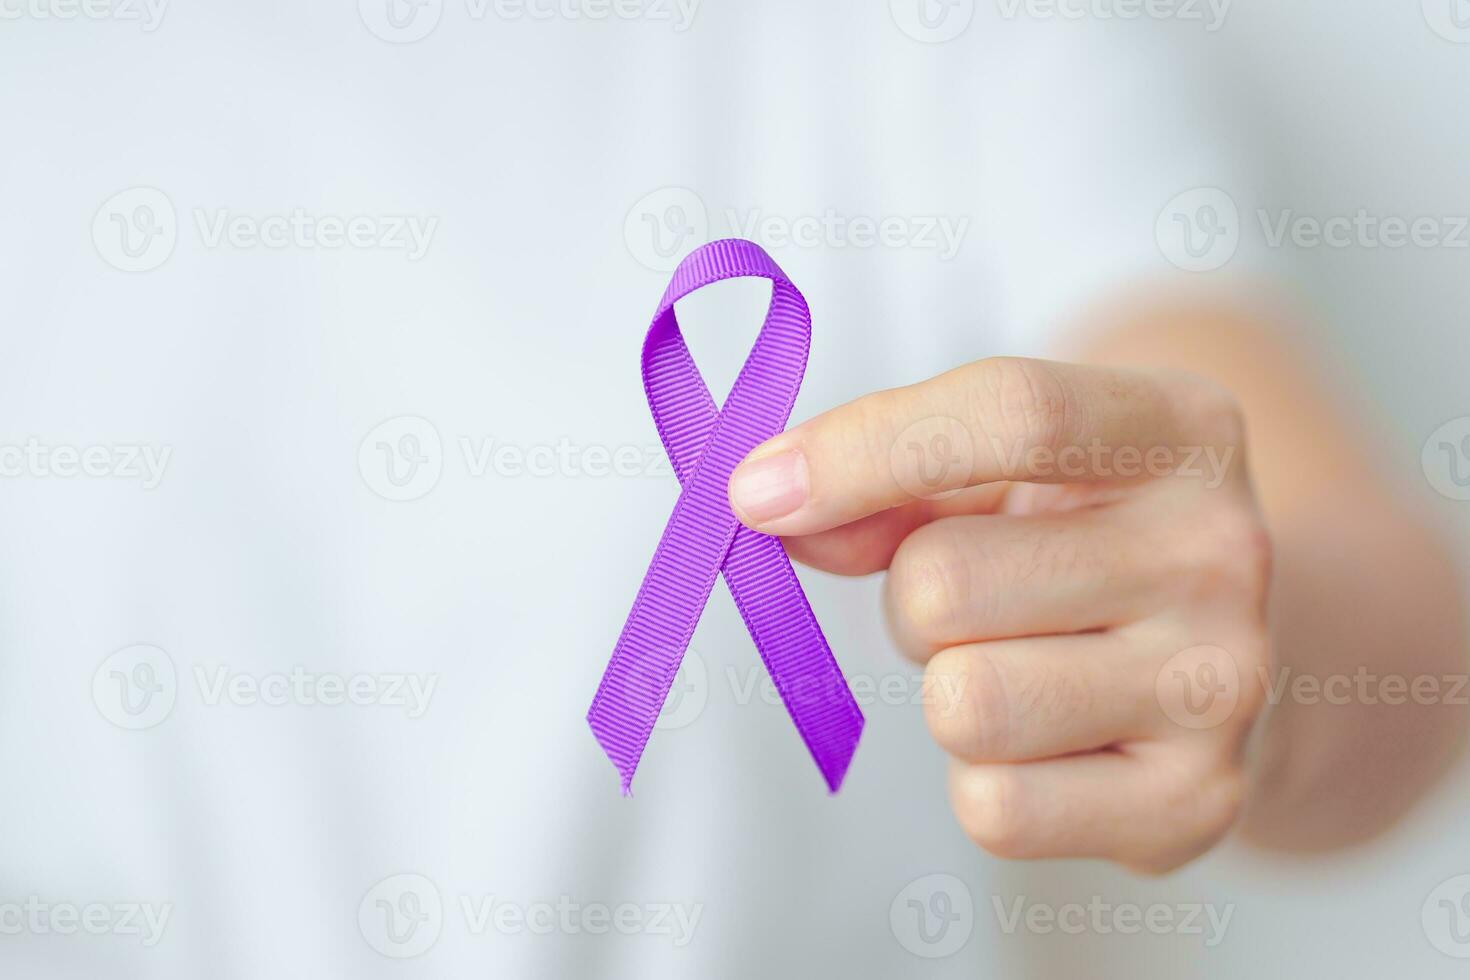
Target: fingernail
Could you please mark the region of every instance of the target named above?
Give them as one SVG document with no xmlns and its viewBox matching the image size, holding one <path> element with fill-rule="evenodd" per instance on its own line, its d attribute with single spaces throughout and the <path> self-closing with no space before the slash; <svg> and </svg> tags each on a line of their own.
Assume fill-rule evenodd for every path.
<svg viewBox="0 0 1470 980">
<path fill-rule="evenodd" d="M 794 512 L 806 501 L 808 494 L 808 472 L 804 456 L 798 451 L 789 451 L 744 462 L 732 474 L 729 489 L 732 505 L 750 522 L 762 523 L 778 519 Z"/>
</svg>

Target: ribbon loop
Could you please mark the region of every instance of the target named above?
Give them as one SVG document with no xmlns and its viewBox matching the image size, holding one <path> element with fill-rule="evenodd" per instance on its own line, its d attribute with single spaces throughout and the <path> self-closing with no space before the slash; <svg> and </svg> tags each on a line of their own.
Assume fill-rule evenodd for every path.
<svg viewBox="0 0 1470 980">
<path fill-rule="evenodd" d="M 729 506 L 726 489 L 734 468 L 752 449 L 784 429 L 806 368 L 811 324 L 806 300 L 771 258 L 755 243 L 731 238 L 695 249 L 676 269 L 646 335 L 642 358 L 644 385 L 653 419 L 682 488 L 587 716 L 595 736 L 619 772 L 625 794 L 718 574 L 723 574 L 742 617 L 794 723 L 833 793 L 839 788 L 861 734 L 863 719 L 778 539 L 741 526 Z M 674 302 L 713 282 L 736 277 L 770 278 L 773 293 L 764 324 L 722 408 L 717 406 L 680 334 Z"/>
</svg>

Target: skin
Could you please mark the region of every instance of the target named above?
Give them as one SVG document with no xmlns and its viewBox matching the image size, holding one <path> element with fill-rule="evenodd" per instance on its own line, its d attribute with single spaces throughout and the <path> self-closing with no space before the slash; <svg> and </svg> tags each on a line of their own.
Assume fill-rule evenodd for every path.
<svg viewBox="0 0 1470 980">
<path fill-rule="evenodd" d="M 932 738 L 952 758 L 948 800 L 961 827 L 980 847 L 1008 858 L 1093 857 L 1146 873 L 1167 873 L 1210 849 L 1236 827 L 1261 847 L 1295 851 L 1327 850 L 1366 840 L 1393 824 L 1451 763 L 1465 730 L 1466 708 L 1445 702 L 1391 704 L 1338 681 L 1330 700 L 1291 689 L 1293 678 L 1464 675 L 1466 653 L 1459 578 L 1439 539 L 1398 497 L 1361 431 L 1263 317 L 1212 298 L 1168 297 L 1149 306 L 1119 306 L 1091 314 L 1063 362 L 992 357 L 914 385 L 868 395 L 809 420 L 758 447 L 731 477 L 731 506 L 749 527 L 782 537 L 793 558 L 843 576 L 885 572 L 884 608 L 897 647 L 958 698 L 928 699 Z"/>
</svg>

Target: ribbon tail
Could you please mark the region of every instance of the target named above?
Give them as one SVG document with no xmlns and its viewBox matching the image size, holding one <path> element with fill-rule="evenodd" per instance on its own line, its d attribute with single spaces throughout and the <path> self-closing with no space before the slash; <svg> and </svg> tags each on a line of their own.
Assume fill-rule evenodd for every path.
<svg viewBox="0 0 1470 980">
<path fill-rule="evenodd" d="M 723 515 L 708 500 L 714 491 L 695 481 L 681 495 L 667 524 L 586 717 L 596 739 L 618 771 L 624 795 L 630 795 L 632 779 L 732 541 L 737 523 L 721 497 L 717 502 L 723 509 Z"/>
<path fill-rule="evenodd" d="M 725 578 L 738 609 L 791 718 L 832 794 L 839 790 L 859 742 L 865 720 L 830 649 L 779 539 L 742 527 L 737 530 L 724 564 Z"/>
</svg>

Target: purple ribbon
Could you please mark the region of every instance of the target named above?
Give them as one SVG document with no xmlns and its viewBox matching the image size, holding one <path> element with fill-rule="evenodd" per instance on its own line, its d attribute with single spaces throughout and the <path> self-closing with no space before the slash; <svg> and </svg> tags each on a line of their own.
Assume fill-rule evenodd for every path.
<svg viewBox="0 0 1470 980">
<path fill-rule="evenodd" d="M 794 723 L 832 792 L 839 788 L 860 738 L 864 719 L 829 648 L 780 541 L 742 526 L 730 508 L 727 487 L 734 468 L 753 448 L 784 430 L 805 370 L 810 343 L 811 317 L 803 296 L 764 250 L 749 241 L 734 239 L 708 243 L 688 255 L 675 270 L 647 334 L 641 356 L 644 385 L 653 419 L 682 488 L 588 713 L 594 735 L 619 772 L 625 795 L 718 574 L 723 573 L 736 605 Z M 735 277 L 760 277 L 772 280 L 771 302 L 761 331 L 722 408 L 717 407 L 686 346 L 673 308 L 676 301 L 710 283 Z"/>
</svg>

